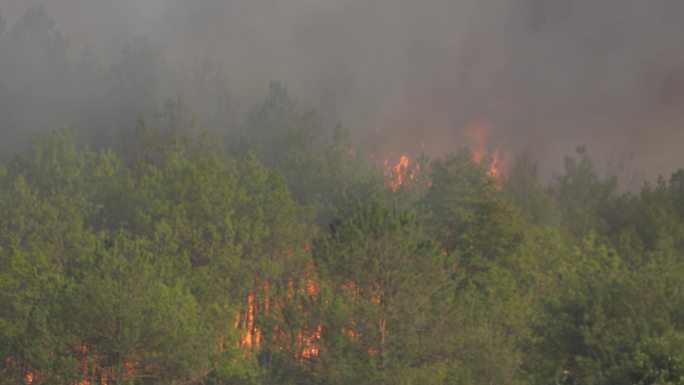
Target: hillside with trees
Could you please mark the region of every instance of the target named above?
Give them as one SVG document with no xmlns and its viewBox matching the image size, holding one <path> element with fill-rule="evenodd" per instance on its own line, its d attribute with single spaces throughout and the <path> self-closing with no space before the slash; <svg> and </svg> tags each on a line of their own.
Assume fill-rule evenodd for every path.
<svg viewBox="0 0 684 385">
<path fill-rule="evenodd" d="M 152 122 L 141 121 L 132 147 L 94 149 L 78 144 L 73 130 L 59 129 L 36 140 L 31 150 L 3 165 L 0 181 L 0 346 L 3 383 L 60 384 L 192 384 L 474 384 L 676 384 L 682 382 L 684 238 L 683 171 L 644 186 L 639 193 L 617 193 L 614 180 L 600 180 L 585 149 L 567 158 L 565 172 L 549 185 L 541 185 L 530 162 L 521 158 L 506 178 L 495 178 L 464 149 L 448 157 L 431 161 L 420 178 L 407 179 L 393 191 L 380 168 L 350 151 L 341 133 L 328 137 L 307 114 L 299 112 L 283 87 L 274 84 L 264 102 L 251 112 L 248 129 L 226 138 L 196 128 L 182 104 L 168 102 L 165 115 Z"/>
<path fill-rule="evenodd" d="M 75 61 L 44 11 L 37 8 L 8 30 L 0 29 L 0 243 L 0 384 L 65 385 L 182 384 L 225 385 L 424 385 L 428 384 L 555 385 L 684 385 L 684 169 L 644 184 L 639 191 L 619 191 L 616 178 L 601 178 L 588 151 L 583 146 L 564 158 L 564 169 L 552 181 L 541 181 L 535 162 L 522 155 L 504 172 L 492 173 L 492 159 L 474 157 L 472 149 L 455 147 L 449 155 L 389 168 L 353 147 L 345 126 L 325 127 L 314 112 L 301 108 L 284 85 L 272 82 L 264 97 L 236 124 L 219 88 L 204 97 L 218 104 L 212 116 L 201 109 L 205 101 L 173 98 L 157 104 L 156 61 L 142 46 L 128 46 L 120 63 L 104 75 L 86 59 Z M 53 113 L 33 115 L 22 109 L 31 104 L 50 106 Z M 54 94 L 40 93 L 42 77 L 56 82 Z M 78 115 L 85 102 L 91 114 Z"/>
</svg>

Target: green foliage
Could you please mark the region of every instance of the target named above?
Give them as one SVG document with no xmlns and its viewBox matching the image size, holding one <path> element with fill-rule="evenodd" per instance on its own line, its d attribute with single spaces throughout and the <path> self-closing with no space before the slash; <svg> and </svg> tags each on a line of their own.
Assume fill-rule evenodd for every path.
<svg viewBox="0 0 684 385">
<path fill-rule="evenodd" d="M 433 162 L 431 172 L 432 183 L 421 203 L 428 226 L 428 231 L 441 242 L 443 248 L 448 254 L 457 253 L 477 265 L 480 259 L 493 261 L 502 258 L 516 246 L 520 239 L 519 222 L 515 207 L 505 197 L 497 181 L 487 175 L 485 168 L 475 163 L 469 153 L 465 150 L 454 156 Z"/>
<path fill-rule="evenodd" d="M 440 335 L 446 325 L 440 325 L 447 310 L 445 298 L 451 283 L 450 277 L 444 273 L 444 256 L 440 253 L 436 244 L 423 236 L 414 214 L 374 205 L 362 206 L 348 217 L 335 222 L 331 227 L 331 232 L 315 245 L 314 257 L 321 274 L 337 293 L 329 309 L 325 325 L 321 358 L 325 376 L 339 378 L 334 383 L 410 383 L 417 378 L 426 378 L 422 373 L 442 361 Z M 347 366 L 350 370 L 340 373 Z"/>
<path fill-rule="evenodd" d="M 73 342 L 72 351 L 83 354 L 85 360 L 90 353 L 95 356 L 96 377 L 105 376 L 114 383 L 146 381 L 144 383 L 167 383 L 171 381 L 187 381 L 208 370 L 210 366 L 209 359 L 216 342 L 214 333 L 202 324 L 198 304 L 181 279 L 171 285 L 166 284 L 153 255 L 147 251 L 151 247 L 145 242 L 132 240 L 125 234 L 119 233 L 103 240 L 91 259 L 86 262 L 79 273 L 70 278 L 65 284 L 63 290 L 62 318 L 67 322 L 67 330 Z"/>
<path fill-rule="evenodd" d="M 554 195 L 558 201 L 564 227 L 572 234 L 578 237 L 582 237 L 592 231 L 602 234 L 606 233 L 608 229 L 605 214 L 611 204 L 615 194 L 617 183 L 617 179 L 613 177 L 605 181 L 600 180 L 595 171 L 593 164 L 584 147 L 578 147 L 576 153 L 579 158 L 571 157 L 565 157 L 565 173 L 559 178 L 553 189 Z"/>
<path fill-rule="evenodd" d="M 542 185 L 538 179 L 537 165 L 531 162 L 527 155 L 523 155 L 515 161 L 507 180 L 504 183 L 504 190 L 506 194 L 516 205 L 520 210 L 520 213 L 526 221 L 532 224 L 544 226 L 554 226 L 558 225 L 559 217 L 556 207 L 556 202 L 553 198 Z"/>
<path fill-rule="evenodd" d="M 306 206 L 312 206 L 317 214 L 317 224 L 325 226 L 334 216 L 343 215 L 350 211 L 360 202 L 366 202 L 382 198 L 384 191 L 384 181 L 379 170 L 372 168 L 362 155 L 354 154 L 347 139 L 348 134 L 339 124 L 332 132 L 328 132 L 320 126 L 313 111 L 300 112 L 294 99 L 289 96 L 287 88 L 277 83 L 271 83 L 267 97 L 248 114 L 242 135 L 232 139 L 230 145 L 236 148 L 233 152 L 240 154 L 250 150 L 265 164 L 275 168 L 285 177 L 288 187 L 297 201 Z"/>
<path fill-rule="evenodd" d="M 546 188 L 537 180 L 536 167 L 523 156 L 504 180 L 495 179 L 465 151 L 430 163 L 422 157 L 419 176 L 391 192 L 380 171 L 352 150 L 343 127 L 326 133 L 312 113 L 300 112 L 285 88 L 274 83 L 264 101 L 251 111 L 242 130 L 226 138 L 199 130 L 191 113 L 181 100 L 169 101 L 152 120 L 141 120 L 127 148 L 81 148 L 74 133 L 64 128 L 37 139 L 31 151 L 0 167 L 0 384 L 73 384 L 82 381 L 117 384 L 197 383 L 212 384 L 606 384 L 683 384 L 684 282 L 684 171 L 644 184 L 642 191 L 617 194 L 615 178 L 600 179 L 584 149 L 566 160 L 566 172 Z M 12 40 L 54 38 L 46 47 L 60 47 L 61 42 L 39 10 L 0 37 L 0 45 Z M 132 87 L 137 66 L 154 73 L 157 63 L 143 45 L 129 48 L 119 71 L 121 87 Z"/>
<path fill-rule="evenodd" d="M 287 281 L 288 276 L 300 275 L 307 264 L 303 258 L 312 233 L 307 213 L 296 205 L 280 176 L 251 157 L 241 162 L 227 157 L 215 147 L 204 145 L 203 135 L 180 137 L 173 131 L 163 143 L 148 148 L 155 156 L 134 158 L 129 167 L 113 149 L 96 152 L 77 149 L 72 132 L 63 129 L 37 142 L 31 155 L 16 160 L 2 175 L 0 198 L 0 269 L 3 311 L 0 318 L 2 336 L 3 372 L 16 379 L 32 374 L 36 381 L 75 382 L 83 365 L 91 365 L 97 378 L 106 376 L 115 383 L 124 381 L 159 383 L 195 379 L 209 372 L 214 381 L 243 378 L 246 383 L 256 381 L 257 375 L 238 375 L 252 365 L 239 359 L 238 332 L 232 327 L 237 313 L 246 306 L 247 293 L 262 289 L 264 282 Z M 183 114 L 171 114 L 168 124 L 182 126 Z M 286 293 L 272 290 L 273 300 Z"/>
<path fill-rule="evenodd" d="M 679 385 L 684 384 L 684 361 L 682 339 L 682 335 L 676 335 L 647 340 L 639 346 L 634 354 L 634 366 L 629 375 L 629 383 L 635 385 Z"/>
</svg>

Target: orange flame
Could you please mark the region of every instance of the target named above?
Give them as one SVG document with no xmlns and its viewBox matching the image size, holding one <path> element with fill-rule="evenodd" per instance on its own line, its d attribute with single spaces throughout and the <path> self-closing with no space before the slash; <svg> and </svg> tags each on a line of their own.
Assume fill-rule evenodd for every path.
<svg viewBox="0 0 684 385">
<path fill-rule="evenodd" d="M 301 331 L 298 334 L 298 338 L 301 342 L 303 347 L 301 353 L 301 358 L 310 358 L 317 357 L 319 353 L 319 347 L 322 331 L 322 325 L 317 325 L 313 332 L 306 335 Z"/>
<path fill-rule="evenodd" d="M 408 167 L 409 163 L 409 159 L 407 155 L 403 154 L 396 165 L 390 166 L 389 160 L 387 158 L 384 162 L 385 166 L 385 175 L 388 181 L 389 187 L 392 191 L 398 190 L 405 182 L 405 171 Z"/>
<path fill-rule="evenodd" d="M 241 331 L 241 335 L 237 343 L 238 347 L 242 347 L 250 350 L 259 349 L 261 345 L 262 331 L 256 323 L 256 312 L 259 311 L 268 314 L 271 306 L 278 308 L 284 307 L 284 301 L 275 301 L 272 305 L 268 292 L 269 285 L 267 281 L 262 287 L 264 292 L 263 298 L 254 290 L 249 293 L 247 297 L 247 308 L 243 311 L 237 314 L 234 324 L 235 328 Z M 322 325 L 317 325 L 313 330 L 309 329 L 303 329 L 296 332 L 296 339 L 299 351 L 295 353 L 295 358 L 310 358 L 318 356 L 322 329 Z M 286 300 L 293 300 L 293 296 L 296 292 L 305 293 L 312 297 L 319 291 L 314 275 L 314 269 L 313 264 L 309 263 L 305 275 L 304 286 L 298 289 L 295 288 L 295 283 L 292 278 L 288 279 L 288 289 L 286 295 Z M 219 346 L 224 345 L 221 339 Z M 279 329 L 277 325 L 275 329 Z"/>
<path fill-rule="evenodd" d="M 481 164 L 484 159 L 487 152 L 487 139 L 488 133 L 492 127 L 492 123 L 485 119 L 477 119 L 468 126 L 466 130 L 466 135 L 473 145 L 472 153 L 473 159 L 476 163 Z"/>
<path fill-rule="evenodd" d="M 245 331 L 238 342 L 238 346 L 250 348 L 259 346 L 260 342 L 260 332 L 259 328 L 255 326 L 255 296 L 254 292 L 249 292 L 247 299 L 247 309 L 242 318 L 239 313 L 235 324 L 236 328 L 244 328 Z"/>
<path fill-rule="evenodd" d="M 415 181 L 420 168 L 417 163 L 413 169 L 414 170 L 409 170 L 410 159 L 407 154 L 403 154 L 395 165 L 390 165 L 389 159 L 385 159 L 384 163 L 385 169 L 385 176 L 388 182 L 389 187 L 391 191 L 396 192 L 401 187 L 410 181 Z"/>
<path fill-rule="evenodd" d="M 487 173 L 490 177 L 499 180 L 502 176 L 502 165 L 501 148 L 499 144 L 492 149 L 487 145 L 489 133 L 494 126 L 489 120 L 481 118 L 474 121 L 468 126 L 465 132 L 467 137 L 471 142 L 473 146 L 472 152 L 473 160 L 478 164 L 482 164 L 489 161 Z"/>
<path fill-rule="evenodd" d="M 491 153 L 491 161 L 488 172 L 488 175 L 493 178 L 498 180 L 501 176 L 499 165 L 500 157 L 500 147 L 497 146 Z"/>
</svg>

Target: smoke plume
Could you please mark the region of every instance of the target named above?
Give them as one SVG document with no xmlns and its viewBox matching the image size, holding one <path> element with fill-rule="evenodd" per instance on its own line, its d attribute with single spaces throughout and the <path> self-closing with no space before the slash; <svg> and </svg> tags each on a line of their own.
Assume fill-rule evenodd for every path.
<svg viewBox="0 0 684 385">
<path fill-rule="evenodd" d="M 4 24 L 0 38 L 0 107 L 2 151 L 8 151 L 29 132 L 41 132 L 63 123 L 90 132 L 95 141 L 108 141 L 134 124 L 138 116 L 151 113 L 167 97 L 181 97 L 207 126 L 234 125 L 243 112 L 262 97 L 270 80 L 284 82 L 303 107 L 316 108 L 324 125 L 339 121 L 351 127 L 360 148 L 382 154 L 424 151 L 435 158 L 469 144 L 466 133 L 471 123 L 486 120 L 491 127 L 488 140 L 512 154 L 527 152 L 540 163 L 545 176 L 561 169 L 563 156 L 579 145 L 586 145 L 602 166 L 602 172 L 649 178 L 669 173 L 684 164 L 684 108 L 684 2 L 673 0 L 584 0 L 562 1 L 532 0 L 376 0 L 371 2 L 359 0 L 129 0 L 107 1 L 65 0 L 0 0 Z M 38 32 L 42 29 L 58 33 L 52 37 L 68 47 L 68 57 L 56 57 L 32 47 L 45 43 Z M 55 25 L 32 26 L 26 12 L 41 5 Z"/>
</svg>

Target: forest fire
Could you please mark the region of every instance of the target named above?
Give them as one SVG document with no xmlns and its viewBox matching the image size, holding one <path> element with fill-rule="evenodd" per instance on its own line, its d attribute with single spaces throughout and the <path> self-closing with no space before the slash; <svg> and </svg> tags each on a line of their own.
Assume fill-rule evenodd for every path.
<svg viewBox="0 0 684 385">
<path fill-rule="evenodd" d="M 411 169 L 409 168 L 410 162 L 408 155 L 404 153 L 399 159 L 397 163 L 393 165 L 390 163 L 389 159 L 385 159 L 384 164 L 385 171 L 384 173 L 391 191 L 396 192 L 400 187 L 404 186 L 407 182 L 415 181 L 420 170 L 420 166 L 417 164 Z"/>
<path fill-rule="evenodd" d="M 389 187 L 392 191 L 396 191 L 405 183 L 405 179 L 404 172 L 408 167 L 409 163 L 409 159 L 407 155 L 403 154 L 395 165 L 390 165 L 389 159 L 385 159 L 384 163 L 385 171 L 385 176 L 388 181 Z"/>
<path fill-rule="evenodd" d="M 494 179 L 499 180 L 504 177 L 505 171 L 507 167 L 502 150 L 502 145 L 498 143 L 492 147 L 489 139 L 493 124 L 487 119 L 482 118 L 474 121 L 465 129 L 465 136 L 470 146 L 473 160 L 476 164 L 486 167 L 488 176 Z M 389 188 L 393 193 L 409 183 L 417 180 L 421 163 L 412 163 L 407 153 L 403 153 L 395 163 L 386 158 L 383 163 L 384 173 Z"/>
<path fill-rule="evenodd" d="M 500 147 L 497 146 L 491 153 L 490 158 L 491 156 L 490 163 L 488 170 L 488 175 L 493 178 L 497 180 L 501 178 L 500 163 L 499 165 L 500 159 Z"/>
<path fill-rule="evenodd" d="M 471 143 L 473 160 L 478 164 L 487 166 L 489 176 L 498 180 L 503 176 L 502 173 L 503 165 L 501 153 L 501 146 L 497 144 L 492 150 L 488 142 L 489 133 L 493 127 L 492 122 L 484 118 L 480 118 L 472 122 L 467 128 L 465 132 L 466 136 Z"/>
<path fill-rule="evenodd" d="M 508 166 L 506 153 L 502 141 L 493 141 L 491 133 L 494 126 L 492 122 L 485 118 L 480 118 L 471 122 L 464 130 L 463 143 L 468 145 L 475 163 L 486 168 L 488 176 L 496 180 L 504 179 Z M 389 189 L 394 193 L 411 182 L 417 182 L 421 167 L 426 165 L 427 158 L 423 157 L 413 161 L 407 153 L 403 153 L 395 162 L 392 158 L 393 150 L 383 163 L 383 172 Z M 425 145 L 424 142 L 421 146 L 421 151 L 424 151 Z M 375 157 L 371 156 L 369 161 L 373 161 Z M 431 183 L 427 181 L 427 187 Z"/>
<path fill-rule="evenodd" d="M 250 350 L 259 349 L 262 344 L 262 331 L 256 321 L 257 317 L 261 315 L 269 315 L 271 300 L 269 294 L 269 285 L 267 281 L 262 287 L 263 294 L 260 296 L 251 290 L 247 297 L 247 306 L 245 310 L 237 314 L 234 327 L 242 332 L 238 342 L 238 347 L 242 347 Z M 300 346 L 294 353 L 295 358 L 299 359 L 304 358 L 312 358 L 317 356 L 319 351 L 319 342 L 321 337 L 322 329 L 322 325 L 318 325 L 312 330 L 302 329 L 297 331 L 295 339 Z M 295 288 L 295 282 L 291 277 L 288 281 L 288 289 L 284 299 L 280 301 L 275 301 L 274 306 L 280 308 L 285 306 L 285 301 L 292 301 L 296 292 L 305 293 L 310 297 L 315 296 L 318 290 L 313 265 L 309 264 L 306 269 L 303 285 L 300 289 Z M 276 331 L 283 332 L 277 325 L 275 331 Z"/>
<path fill-rule="evenodd" d="M 248 304 L 247 309 L 242 316 L 238 315 L 235 324 L 235 328 L 240 329 L 245 329 L 244 333 L 238 342 L 238 346 L 243 347 L 251 348 L 254 346 L 258 347 L 260 344 L 260 339 L 261 333 L 259 328 L 255 326 L 255 316 L 256 312 L 255 305 L 255 296 L 252 291 L 248 296 Z"/>
<path fill-rule="evenodd" d="M 684 384 L 684 114 L 680 107 L 684 101 L 684 1 L 390 1 L 374 1 L 0 0 L 0 385 L 118 385 L 433 384 Z"/>
</svg>

